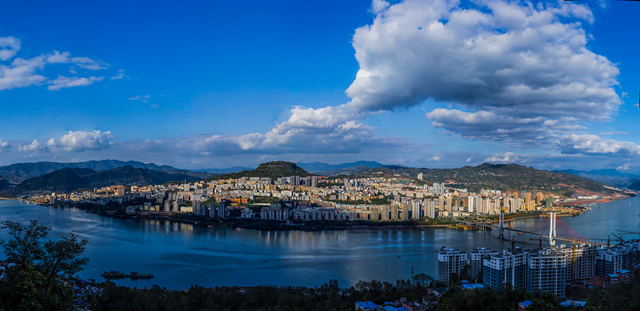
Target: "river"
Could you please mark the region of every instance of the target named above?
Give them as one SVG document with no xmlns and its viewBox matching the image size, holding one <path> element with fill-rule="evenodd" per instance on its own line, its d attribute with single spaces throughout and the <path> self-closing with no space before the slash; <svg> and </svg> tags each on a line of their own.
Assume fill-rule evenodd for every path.
<svg viewBox="0 0 640 311">
<path fill-rule="evenodd" d="M 77 233 L 89 241 L 84 254 L 91 260 L 79 277 L 100 280 L 104 271 L 115 270 L 126 272 L 150 273 L 156 276 L 151 280 L 117 280 L 118 284 L 140 287 L 147 287 L 155 284 L 174 289 L 186 289 L 192 285 L 213 286 L 286 285 L 317 286 L 336 278 L 341 286 L 349 286 L 360 280 L 378 280 L 392 282 L 399 278 L 410 278 L 412 266 L 416 274 L 424 273 L 437 277 L 437 252 L 442 246 L 453 247 L 465 251 L 478 247 L 501 249 L 511 244 L 497 239 L 495 231 L 459 231 L 447 229 L 403 230 L 331 230 L 315 232 L 293 231 L 261 231 L 241 229 L 209 229 L 191 225 L 151 220 L 118 220 L 87 213 L 77 209 L 47 207 L 13 201 L 0 201 L 0 221 L 10 220 L 25 223 L 34 218 L 53 228 L 50 237 L 55 238 L 71 232 Z M 581 216 L 557 219 L 557 235 L 577 235 L 593 238 L 605 238 L 617 229 L 639 232 L 640 197 L 601 204 Z M 548 218 L 514 220 L 514 228 L 543 232 L 549 231 Z M 535 243 L 526 235 L 515 235 L 517 240 Z M 0 232 L 0 238 L 7 239 L 7 232 Z"/>
</svg>

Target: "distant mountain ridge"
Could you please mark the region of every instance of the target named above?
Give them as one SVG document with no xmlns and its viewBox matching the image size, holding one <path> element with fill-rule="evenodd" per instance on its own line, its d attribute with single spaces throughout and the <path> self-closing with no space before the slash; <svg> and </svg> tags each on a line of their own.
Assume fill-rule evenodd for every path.
<svg viewBox="0 0 640 311">
<path fill-rule="evenodd" d="M 193 181 L 201 179 L 187 174 L 167 172 L 138 168 L 129 165 L 104 171 L 97 171 L 86 168 L 65 168 L 23 181 L 22 183 L 15 187 L 12 192 L 18 194 L 22 194 L 46 192 L 70 192 L 82 188 L 86 188 L 103 187 L 113 185 L 146 185 L 161 184 L 170 181 Z"/>
<path fill-rule="evenodd" d="M 308 163 L 297 163 L 298 166 L 302 168 L 311 173 L 324 172 L 344 169 L 362 166 L 369 168 L 375 168 L 385 166 L 385 165 L 375 161 L 359 161 L 355 162 L 339 164 L 334 165 L 325 163 L 318 162 Z"/>
<path fill-rule="evenodd" d="M 91 169 L 95 171 L 106 171 L 121 167 L 130 166 L 134 168 L 141 168 L 150 170 L 172 172 L 188 172 L 188 171 L 165 165 L 158 165 L 151 163 L 144 163 L 136 161 L 104 160 L 93 160 L 95 161 L 75 162 L 64 163 L 58 162 L 46 162 L 18 163 L 0 167 L 0 177 L 14 183 L 19 183 L 27 179 L 40 176 L 65 168 L 72 168 Z M 203 174 L 202 179 L 207 178 Z"/>
<path fill-rule="evenodd" d="M 627 188 L 637 180 L 640 179 L 640 175 L 633 174 L 621 172 L 615 169 L 605 169 L 586 171 L 574 170 L 571 169 L 567 170 L 556 170 L 552 172 L 558 172 L 567 173 L 587 178 L 593 180 L 605 183 L 616 187 Z M 635 190 L 630 188 L 628 189 Z"/>
<path fill-rule="evenodd" d="M 216 168 L 200 169 L 194 170 L 192 171 L 199 172 L 204 172 L 212 174 L 223 174 L 234 173 L 243 171 L 248 170 L 252 170 L 256 168 L 254 167 L 238 166 L 232 166 L 234 167 L 222 168 Z"/>
</svg>

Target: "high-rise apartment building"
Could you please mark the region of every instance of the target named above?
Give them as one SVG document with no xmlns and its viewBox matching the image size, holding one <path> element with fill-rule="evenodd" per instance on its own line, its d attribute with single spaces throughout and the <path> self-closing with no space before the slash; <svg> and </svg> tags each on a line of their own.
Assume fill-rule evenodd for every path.
<svg viewBox="0 0 640 311">
<path fill-rule="evenodd" d="M 406 203 L 402 203 L 400 207 L 401 211 L 401 220 L 405 221 L 409 219 L 409 209 L 407 204 Z"/>
<path fill-rule="evenodd" d="M 483 268 L 483 259 L 491 255 L 496 255 L 499 253 L 493 250 L 481 247 L 483 248 L 477 248 L 470 251 L 469 255 L 471 275 L 472 278 L 476 278 L 479 275 Z"/>
<path fill-rule="evenodd" d="M 381 220 L 386 221 L 390 220 L 390 206 L 388 205 L 383 205 L 382 209 L 382 213 Z"/>
<path fill-rule="evenodd" d="M 435 218 L 436 202 L 432 200 L 425 200 L 424 203 L 424 216 L 428 218 Z"/>
<path fill-rule="evenodd" d="M 595 246 L 579 245 L 566 245 L 562 244 L 557 249 L 567 257 L 567 281 L 582 280 L 586 280 L 595 275 L 596 267 L 596 259 L 597 249 Z"/>
<path fill-rule="evenodd" d="M 563 253 L 553 249 L 539 249 L 528 253 L 527 261 L 528 277 L 527 291 L 538 291 L 551 293 L 559 297 L 565 297 L 566 280 L 567 274 L 567 258 Z"/>
<path fill-rule="evenodd" d="M 418 200 L 411 202 L 411 208 L 412 206 L 411 213 L 411 218 L 414 219 L 420 219 L 422 216 L 422 202 Z"/>
<path fill-rule="evenodd" d="M 483 283 L 485 287 L 490 288 L 495 291 L 502 290 L 509 283 L 513 289 L 520 289 L 525 290 L 527 285 L 527 255 L 530 250 L 524 250 L 520 248 L 516 248 L 512 250 L 506 249 L 501 253 L 491 255 L 483 259 Z"/>
<path fill-rule="evenodd" d="M 398 220 L 399 204 L 397 203 L 392 203 L 391 206 L 391 220 Z"/>
<path fill-rule="evenodd" d="M 450 275 L 455 273 L 459 275 L 462 270 L 467 263 L 467 252 L 462 252 L 457 249 L 448 248 L 442 247 L 438 254 L 438 272 L 439 280 L 445 283 L 449 282 Z"/>
<path fill-rule="evenodd" d="M 219 203 L 217 209 L 217 216 L 220 218 L 226 218 L 226 207 L 224 203 Z"/>
</svg>

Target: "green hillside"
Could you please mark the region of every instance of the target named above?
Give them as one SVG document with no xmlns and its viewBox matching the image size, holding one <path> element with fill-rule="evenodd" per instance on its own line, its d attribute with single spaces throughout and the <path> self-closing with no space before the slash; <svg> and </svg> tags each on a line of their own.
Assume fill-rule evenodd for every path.
<svg viewBox="0 0 640 311">
<path fill-rule="evenodd" d="M 640 180 L 634 180 L 634 182 L 629 185 L 628 188 L 628 189 L 636 191 L 640 191 Z"/>
<path fill-rule="evenodd" d="M 33 191 L 44 192 L 67 192 L 87 186 L 88 180 L 80 176 L 70 168 L 65 168 L 34 178 L 26 180 L 16 187 L 15 192 L 24 193 Z"/>
<path fill-rule="evenodd" d="M 181 170 L 170 166 L 162 165 L 158 165 L 151 163 L 145 163 L 134 161 L 104 160 L 98 161 L 92 161 L 65 163 L 53 162 L 18 163 L 0 167 L 0 177 L 18 183 L 30 178 L 36 177 L 66 168 L 91 170 L 99 172 L 112 170 L 118 168 L 129 166 L 142 169 L 172 173 L 179 173 L 188 174 L 196 178 L 205 179 L 211 175 L 204 172 L 193 172 L 185 170 Z"/>
<path fill-rule="evenodd" d="M 260 164 L 255 170 L 246 170 L 241 172 L 228 174 L 218 175 L 211 178 L 208 180 L 215 180 L 246 177 L 268 177 L 274 179 L 281 178 L 279 177 L 296 176 L 305 177 L 314 175 L 295 165 L 295 163 L 282 161 L 273 161 Z"/>
<path fill-rule="evenodd" d="M 379 176 L 383 175 L 392 176 L 396 175 L 401 177 L 416 178 L 421 172 L 425 181 L 442 183 L 447 182 L 453 183 L 460 187 L 476 192 L 482 189 L 511 190 L 537 190 L 556 193 L 566 197 L 576 194 L 593 192 L 605 195 L 614 195 L 616 191 L 606 188 L 606 184 L 571 174 L 565 173 L 557 173 L 514 164 L 495 164 L 485 163 L 475 167 L 468 166 L 451 169 L 438 169 L 410 168 L 398 166 L 392 166 L 361 170 L 353 175 L 358 176 Z"/>
<path fill-rule="evenodd" d="M 26 180 L 16 187 L 13 192 L 19 194 L 47 192 L 70 192 L 80 188 L 86 188 L 103 187 L 113 185 L 150 185 L 161 184 L 165 182 L 175 180 L 193 181 L 201 179 L 185 174 L 150 170 L 142 168 L 135 168 L 131 166 L 125 166 L 109 170 L 97 172 L 93 170 L 84 168 L 65 168 L 37 177 Z"/>
</svg>

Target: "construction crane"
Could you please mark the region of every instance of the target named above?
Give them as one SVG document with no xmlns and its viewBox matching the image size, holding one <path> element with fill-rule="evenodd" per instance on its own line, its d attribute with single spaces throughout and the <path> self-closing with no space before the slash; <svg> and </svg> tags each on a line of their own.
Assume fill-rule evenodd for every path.
<svg viewBox="0 0 640 311">
<path fill-rule="evenodd" d="M 573 269 L 572 274 L 574 277 L 576 273 L 576 263 L 575 265 L 576 257 L 576 241 L 575 236 L 573 240 L 572 250 L 573 254 L 572 255 L 572 265 Z"/>
<path fill-rule="evenodd" d="M 542 234 L 541 236 L 540 234 L 539 239 L 532 238 L 528 239 L 531 241 L 532 240 L 539 240 L 539 247 L 542 248 L 543 248 L 542 239 Z"/>
<path fill-rule="evenodd" d="M 611 233 L 611 234 L 619 239 L 620 243 L 624 243 L 624 242 L 623 238 L 613 233 Z"/>
<path fill-rule="evenodd" d="M 635 232 L 623 230 L 614 230 L 618 232 L 624 232 L 622 233 L 621 234 L 621 235 L 626 234 L 639 234 L 640 236 L 640 232 Z"/>
</svg>

